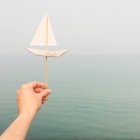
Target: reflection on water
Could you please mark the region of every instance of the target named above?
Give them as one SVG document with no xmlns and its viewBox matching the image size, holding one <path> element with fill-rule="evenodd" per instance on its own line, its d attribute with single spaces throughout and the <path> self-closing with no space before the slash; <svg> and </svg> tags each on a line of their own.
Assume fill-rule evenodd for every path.
<svg viewBox="0 0 140 140">
<path fill-rule="evenodd" d="M 34 121 L 29 133 L 28 139 L 41 140 L 70 139 L 77 140 L 92 139 L 96 140 L 109 139 L 140 139 L 140 85 L 139 87 L 140 79 L 140 58 L 126 57 L 122 58 L 118 57 L 98 57 L 92 56 L 88 57 L 82 56 L 63 56 L 65 57 L 49 59 L 49 87 L 53 89 L 53 93 L 50 97 L 48 101 L 43 107 Z M 17 112 L 15 98 L 15 92 L 21 84 L 31 81 L 44 81 L 44 73 L 45 67 L 43 58 L 28 55 L 26 56 L 9 56 L 9 58 L 1 55 L 0 63 L 1 67 L 0 74 L 1 91 L 0 98 L 0 133 L 4 130 L 16 116 Z"/>
</svg>

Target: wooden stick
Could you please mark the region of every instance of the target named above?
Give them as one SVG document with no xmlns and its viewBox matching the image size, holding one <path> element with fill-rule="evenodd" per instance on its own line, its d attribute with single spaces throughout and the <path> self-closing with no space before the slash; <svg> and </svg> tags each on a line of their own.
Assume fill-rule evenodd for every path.
<svg viewBox="0 0 140 140">
<path fill-rule="evenodd" d="M 47 86 L 48 83 L 48 61 L 46 56 L 45 63 L 45 67 L 46 65 L 45 72 L 45 82 Z M 46 23 L 46 51 L 48 47 L 48 18 L 47 16 Z"/>
<path fill-rule="evenodd" d="M 46 56 L 45 59 L 46 57 L 45 62 L 45 84 L 48 85 L 48 61 Z"/>
</svg>

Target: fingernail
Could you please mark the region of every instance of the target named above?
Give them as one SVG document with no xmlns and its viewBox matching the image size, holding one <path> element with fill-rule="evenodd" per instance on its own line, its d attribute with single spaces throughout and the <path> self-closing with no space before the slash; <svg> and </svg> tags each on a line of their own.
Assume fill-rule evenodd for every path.
<svg viewBox="0 0 140 140">
<path fill-rule="evenodd" d="M 48 94 L 51 94 L 52 92 L 52 90 L 50 88 L 48 91 Z"/>
</svg>

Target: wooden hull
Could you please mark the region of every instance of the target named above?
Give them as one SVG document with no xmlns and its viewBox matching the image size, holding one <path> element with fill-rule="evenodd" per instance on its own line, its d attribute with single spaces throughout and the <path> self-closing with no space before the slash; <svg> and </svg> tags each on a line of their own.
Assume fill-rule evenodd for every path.
<svg viewBox="0 0 140 140">
<path fill-rule="evenodd" d="M 35 55 L 46 57 L 58 57 L 63 55 L 69 51 L 67 50 L 53 51 L 46 51 L 29 48 L 26 48 L 29 52 Z"/>
</svg>

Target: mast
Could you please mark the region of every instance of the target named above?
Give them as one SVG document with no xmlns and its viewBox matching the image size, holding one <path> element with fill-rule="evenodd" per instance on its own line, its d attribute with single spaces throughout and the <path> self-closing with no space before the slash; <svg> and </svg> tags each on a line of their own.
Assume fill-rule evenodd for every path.
<svg viewBox="0 0 140 140">
<path fill-rule="evenodd" d="M 48 61 L 46 56 L 45 61 L 45 68 L 46 66 L 45 71 L 45 83 L 48 84 Z M 46 51 L 48 48 L 48 15 L 46 18 Z"/>
</svg>

